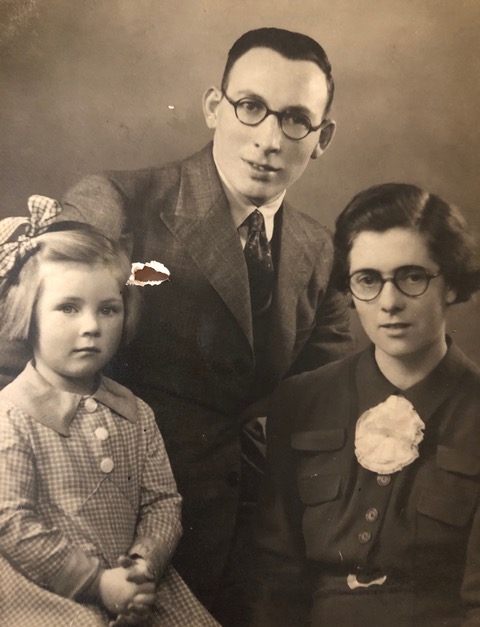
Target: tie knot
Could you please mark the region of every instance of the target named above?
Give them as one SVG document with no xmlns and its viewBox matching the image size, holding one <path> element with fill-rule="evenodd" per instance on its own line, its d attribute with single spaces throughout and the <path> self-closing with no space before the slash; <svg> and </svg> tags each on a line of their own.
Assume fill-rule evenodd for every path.
<svg viewBox="0 0 480 627">
<path fill-rule="evenodd" d="M 264 218 L 261 212 L 256 208 L 247 218 L 244 222 L 248 227 L 249 232 L 256 231 L 262 231 L 264 227 Z"/>
</svg>

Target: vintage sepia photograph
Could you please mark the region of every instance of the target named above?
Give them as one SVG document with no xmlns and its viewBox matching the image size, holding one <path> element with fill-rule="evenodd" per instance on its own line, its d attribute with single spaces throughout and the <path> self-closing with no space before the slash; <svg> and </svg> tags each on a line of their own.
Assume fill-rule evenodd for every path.
<svg viewBox="0 0 480 627">
<path fill-rule="evenodd" d="M 476 0 L 301 0 L 0 0 L 0 625 L 7 627 L 210 627 L 480 627 L 480 87 L 480 3 Z"/>
</svg>

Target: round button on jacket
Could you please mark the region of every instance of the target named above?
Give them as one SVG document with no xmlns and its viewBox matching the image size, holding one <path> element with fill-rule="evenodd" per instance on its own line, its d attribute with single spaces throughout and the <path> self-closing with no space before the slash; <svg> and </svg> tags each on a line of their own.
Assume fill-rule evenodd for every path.
<svg viewBox="0 0 480 627">
<path fill-rule="evenodd" d="M 90 397 L 85 400 L 84 405 L 86 411 L 90 413 L 92 413 L 96 411 L 98 405 L 97 401 L 94 398 Z"/>
<path fill-rule="evenodd" d="M 371 523 L 375 522 L 378 518 L 379 517 L 379 513 L 377 509 L 373 507 L 368 509 L 365 515 L 365 517 L 366 521 Z"/>
<path fill-rule="evenodd" d="M 358 539 L 361 544 L 365 544 L 369 542 L 371 539 L 372 535 L 370 531 L 363 531 L 358 534 Z"/>
<path fill-rule="evenodd" d="M 95 436 L 98 440 L 103 441 L 107 440 L 109 436 L 109 434 L 106 428 L 102 427 L 98 427 L 95 431 Z"/>
<path fill-rule="evenodd" d="M 100 464 L 100 468 L 103 473 L 107 474 L 111 472 L 113 472 L 112 471 L 114 467 L 114 463 L 112 459 L 110 458 L 103 458 Z"/>
<path fill-rule="evenodd" d="M 378 485 L 383 487 L 389 485 L 391 481 L 391 477 L 388 475 L 377 475 L 377 478 L 376 478 Z"/>
</svg>

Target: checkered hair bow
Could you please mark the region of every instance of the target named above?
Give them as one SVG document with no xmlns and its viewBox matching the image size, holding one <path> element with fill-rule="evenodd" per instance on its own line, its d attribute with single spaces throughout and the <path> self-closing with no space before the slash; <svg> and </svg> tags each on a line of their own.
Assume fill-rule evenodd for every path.
<svg viewBox="0 0 480 627">
<path fill-rule="evenodd" d="M 23 259 L 38 246 L 37 237 L 46 231 L 49 226 L 54 223 L 56 217 L 62 210 L 62 206 L 55 200 L 44 196 L 34 195 L 28 198 L 28 207 L 31 217 L 10 217 L 0 221 L 0 280 L 6 279 L 18 261 Z M 14 241 L 8 241 L 19 227 L 26 224 L 25 232 L 17 237 Z"/>
</svg>

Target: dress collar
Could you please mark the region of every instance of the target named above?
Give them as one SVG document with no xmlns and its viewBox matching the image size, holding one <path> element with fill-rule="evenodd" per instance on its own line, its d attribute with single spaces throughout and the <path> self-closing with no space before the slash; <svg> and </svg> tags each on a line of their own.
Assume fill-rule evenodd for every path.
<svg viewBox="0 0 480 627">
<path fill-rule="evenodd" d="M 373 345 L 360 354 L 355 373 L 359 402 L 359 416 L 368 409 L 377 405 L 393 394 L 400 395 L 410 401 L 421 418 L 425 422 L 452 393 L 456 388 L 459 380 L 467 367 L 465 358 L 462 353 L 449 337 L 447 337 L 448 350 L 446 354 L 432 372 L 421 381 L 405 390 L 401 390 L 388 381 L 380 371 L 374 357 L 374 349 Z"/>
<path fill-rule="evenodd" d="M 35 420 L 65 436 L 70 436 L 70 426 L 81 402 L 88 397 L 57 389 L 48 382 L 35 368 L 31 360 L 20 375 L 0 392 L 0 400 L 6 399 L 29 414 Z M 90 396 L 130 422 L 136 423 L 136 401 L 134 395 L 125 387 L 102 375 L 98 389 Z"/>
</svg>

